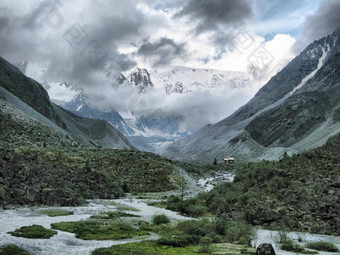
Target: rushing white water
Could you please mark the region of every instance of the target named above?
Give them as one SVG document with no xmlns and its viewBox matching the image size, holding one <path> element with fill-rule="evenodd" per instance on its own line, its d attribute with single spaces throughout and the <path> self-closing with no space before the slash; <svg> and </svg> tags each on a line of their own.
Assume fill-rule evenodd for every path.
<svg viewBox="0 0 340 255">
<path fill-rule="evenodd" d="M 202 178 L 198 180 L 199 185 L 200 185 L 204 191 L 208 191 L 212 190 L 214 186 L 218 183 L 223 182 L 233 182 L 234 178 L 234 174 L 230 173 L 224 173 L 222 174 L 207 178 Z"/>
<path fill-rule="evenodd" d="M 180 215 L 176 212 L 171 211 L 163 208 L 153 207 L 155 206 L 150 206 L 144 201 L 140 199 L 117 199 L 116 202 L 135 208 L 139 210 L 138 212 L 134 212 L 132 213 L 140 216 L 142 220 L 150 221 L 153 215 L 162 214 L 163 214 L 176 221 L 179 220 L 189 220 L 193 218 L 191 218 Z"/>
<path fill-rule="evenodd" d="M 71 255 L 89 254 L 94 250 L 101 247 L 109 247 L 114 245 L 145 240 L 153 240 L 158 238 L 157 234 L 143 237 L 113 241 L 82 240 L 77 238 L 71 233 L 60 231 L 54 236 L 49 239 L 31 239 L 12 236 L 6 232 L 12 231 L 23 226 L 29 226 L 34 224 L 41 225 L 46 228 L 50 228 L 50 224 L 58 222 L 86 220 L 92 215 L 105 211 L 112 211 L 116 208 L 107 204 L 109 203 L 96 203 L 99 201 L 91 201 L 88 206 L 76 207 L 62 207 L 57 209 L 62 209 L 73 211 L 74 215 L 55 217 L 49 217 L 40 213 L 41 210 L 51 209 L 55 209 L 57 208 L 22 208 L 14 210 L 0 210 L 0 246 L 7 244 L 14 244 L 36 255 L 62 255 L 60 254 Z"/>
<path fill-rule="evenodd" d="M 14 244 L 26 250 L 35 255 L 88 255 L 94 250 L 98 248 L 146 240 L 155 240 L 159 237 L 154 234 L 147 236 L 115 241 L 82 240 L 77 238 L 71 233 L 58 231 L 58 234 L 49 239 L 30 239 L 12 236 L 7 233 L 23 226 L 28 226 L 36 224 L 49 228 L 51 223 L 67 221 L 73 221 L 86 220 L 92 215 L 106 211 L 115 211 L 115 206 L 109 205 L 113 202 L 125 205 L 140 210 L 137 212 L 130 212 L 140 216 L 140 220 L 150 221 L 152 216 L 156 214 L 164 214 L 171 218 L 173 223 L 180 220 L 189 220 L 190 218 L 179 215 L 172 211 L 147 205 L 146 201 L 139 199 L 118 199 L 114 200 L 92 200 L 87 206 L 77 207 L 62 207 L 57 209 L 73 211 L 74 215 L 55 217 L 50 217 L 40 214 L 42 210 L 57 208 L 21 208 L 14 210 L 0 210 L 0 246 L 7 244 Z M 305 233 L 291 232 L 286 234 L 297 243 L 300 238 L 304 241 L 299 244 L 304 244 L 311 241 L 324 241 L 333 242 L 340 250 L 340 237 Z M 258 229 L 257 236 L 253 241 L 253 245 L 257 246 L 263 243 L 272 243 L 277 254 L 280 255 L 292 254 L 281 250 L 277 243 L 278 239 L 278 232 L 274 231 Z M 320 255 L 334 254 L 336 253 L 319 252 Z"/>
</svg>

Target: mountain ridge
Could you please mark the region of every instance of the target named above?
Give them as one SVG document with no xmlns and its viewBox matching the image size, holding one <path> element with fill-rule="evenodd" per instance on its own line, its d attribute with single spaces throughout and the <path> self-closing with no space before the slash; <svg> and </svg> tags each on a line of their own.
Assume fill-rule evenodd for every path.
<svg viewBox="0 0 340 255">
<path fill-rule="evenodd" d="M 40 114 L 50 120 L 48 121 L 40 116 L 38 120 L 43 123 L 60 132 L 65 133 L 73 137 L 80 142 L 88 145 L 92 144 L 96 144 L 99 146 L 114 148 L 134 148 L 122 134 L 107 123 L 101 120 L 94 120 L 83 118 L 63 109 L 51 102 L 47 91 L 37 82 L 27 77 L 17 68 L 2 58 L 0 58 L 0 86 L 2 89 L 0 93 L 5 101 L 9 101 L 14 106 L 20 106 L 21 110 L 34 118 Z M 49 121 L 51 121 L 59 127 L 57 130 Z M 99 125 L 101 130 L 95 129 L 94 125 Z"/>
<path fill-rule="evenodd" d="M 249 102 L 227 118 L 213 125 L 208 125 L 196 133 L 181 140 L 176 141 L 165 148 L 160 154 L 179 160 L 183 160 L 199 162 L 207 162 L 212 161 L 215 157 L 222 158 L 229 155 L 235 155 L 238 161 L 242 161 L 266 159 L 277 159 L 285 152 L 293 153 L 297 150 L 291 145 L 304 138 L 301 134 L 297 136 L 295 140 L 290 142 L 288 147 L 281 143 L 273 144 L 274 140 L 264 143 L 263 141 L 268 133 L 269 127 L 275 125 L 280 126 L 278 122 L 284 113 L 280 109 L 290 103 L 298 107 L 296 98 L 307 96 L 307 94 L 301 95 L 304 90 L 308 88 L 313 91 L 326 86 L 324 81 L 333 81 L 333 93 L 339 91 L 339 75 L 331 75 L 339 65 L 338 58 L 339 48 L 339 29 L 332 34 L 312 43 L 275 76 L 271 78 L 269 82 L 261 88 Z M 311 134 L 321 123 L 328 119 L 320 117 L 319 121 L 312 121 L 301 128 L 303 133 Z M 308 120 L 312 119 L 313 115 L 312 111 L 308 111 L 308 107 L 304 107 L 304 102 L 302 102 L 300 111 L 307 110 L 309 115 Z M 280 113 L 275 118 L 265 121 L 274 110 Z M 330 111 L 337 105 L 332 104 L 330 109 L 324 109 L 323 113 Z M 294 119 L 294 123 L 302 124 L 302 120 Z M 259 136 L 256 132 L 260 133 L 263 138 L 259 141 Z M 273 127 L 271 133 L 275 133 L 275 127 Z M 278 132 L 276 135 L 283 134 Z M 312 146 L 307 149 L 314 148 Z"/>
</svg>

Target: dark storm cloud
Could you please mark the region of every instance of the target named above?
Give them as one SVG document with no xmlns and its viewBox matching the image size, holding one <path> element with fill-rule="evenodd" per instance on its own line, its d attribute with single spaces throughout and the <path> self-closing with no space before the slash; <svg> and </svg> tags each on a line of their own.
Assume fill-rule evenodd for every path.
<svg viewBox="0 0 340 255">
<path fill-rule="evenodd" d="M 137 52 L 137 54 L 142 56 L 147 59 L 147 58 L 152 58 L 153 60 L 152 66 L 156 66 L 170 64 L 175 58 L 179 56 L 183 56 L 185 53 L 185 44 L 183 43 L 177 43 L 173 40 L 168 38 L 162 38 L 156 42 L 152 43 L 145 41 L 139 48 Z"/>
<path fill-rule="evenodd" d="M 187 16 L 192 21 L 197 22 L 197 25 L 195 27 L 195 31 L 198 35 L 203 32 L 212 31 L 227 25 L 238 25 L 243 23 L 247 19 L 251 17 L 253 13 L 252 8 L 251 2 L 247 0 L 191 0 L 173 17 L 178 18 Z"/>
<path fill-rule="evenodd" d="M 16 63 L 25 60 L 31 63 L 43 63 L 47 68 L 43 78 L 47 80 L 65 80 L 80 83 L 79 86 L 97 84 L 99 75 L 109 71 L 121 72 L 131 68 L 137 64 L 127 55 L 120 53 L 117 46 L 123 40 L 130 40 L 128 36 L 136 36 L 144 21 L 143 15 L 136 7 L 136 1 L 116 1 L 108 2 L 84 1 L 80 6 L 78 1 L 62 1 L 57 13 L 63 17 L 63 22 L 60 27 L 49 27 L 45 19 L 53 7 L 49 1 L 32 4 L 34 7 L 22 14 L 18 10 L 22 11 L 20 3 L 14 4 L 9 9 L 0 3 L 0 55 L 11 62 Z M 78 24 L 87 36 L 84 42 L 76 46 L 64 39 L 65 35 L 74 24 Z M 94 43 L 100 46 L 103 53 L 98 64 L 94 65 L 86 56 L 86 48 Z"/>
<path fill-rule="evenodd" d="M 2 16 L 2 10 L 0 10 L 0 31 L 4 30 L 7 26 L 8 28 L 8 24 L 9 22 L 7 18 L 8 17 Z"/>
<path fill-rule="evenodd" d="M 229 49 L 234 47 L 234 42 L 235 36 L 234 31 L 230 31 L 226 32 L 221 31 L 220 33 L 217 33 L 212 36 L 211 37 L 212 42 L 215 44 L 217 49 L 220 50 L 227 48 Z"/>
<path fill-rule="evenodd" d="M 21 17 L 21 22 L 23 25 L 24 26 L 30 29 L 34 29 L 34 28 L 39 26 L 43 26 L 43 19 L 44 19 L 49 7 L 51 7 L 51 3 L 49 1 L 45 1 L 41 3 L 35 8 L 27 15 L 22 18 Z"/>
<path fill-rule="evenodd" d="M 303 27 L 302 33 L 300 37 L 299 43 L 297 46 L 297 51 L 301 50 L 308 44 L 314 41 L 332 33 L 336 29 L 340 27 L 340 0 L 324 0 L 320 5 L 317 11 L 312 15 L 307 17 Z"/>
</svg>

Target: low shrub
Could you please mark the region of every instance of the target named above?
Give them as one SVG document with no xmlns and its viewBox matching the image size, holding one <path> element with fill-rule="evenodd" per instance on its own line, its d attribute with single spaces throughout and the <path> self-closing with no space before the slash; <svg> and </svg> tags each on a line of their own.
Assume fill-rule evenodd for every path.
<svg viewBox="0 0 340 255">
<path fill-rule="evenodd" d="M 207 211 L 207 207 L 206 207 L 203 205 L 199 205 L 199 204 L 197 205 L 193 204 L 195 205 L 190 205 L 184 210 L 186 215 L 190 216 L 195 217 L 203 216 Z"/>
<path fill-rule="evenodd" d="M 308 248 L 320 251 L 335 252 L 339 252 L 339 250 L 334 244 L 330 242 L 319 241 L 317 242 L 311 242 L 306 244 L 305 247 Z"/>
<path fill-rule="evenodd" d="M 198 253 L 210 253 L 211 249 L 211 245 L 213 242 L 212 238 L 209 237 L 209 236 L 205 236 L 200 239 L 200 243 L 201 247 L 199 248 Z"/>
<path fill-rule="evenodd" d="M 302 247 L 298 244 L 296 243 L 292 240 L 288 238 L 286 239 L 282 242 L 281 249 L 284 250 L 294 252 L 302 252 L 304 251 L 303 247 Z"/>
<path fill-rule="evenodd" d="M 251 225 L 242 222 L 230 221 L 226 215 L 220 215 L 222 216 L 216 218 L 215 221 L 215 229 L 216 233 L 222 236 L 224 236 L 227 241 L 233 243 L 245 244 L 250 245 L 255 233 L 254 232 Z"/>
<path fill-rule="evenodd" d="M 215 233 L 210 233 L 206 236 L 210 238 L 211 238 L 213 243 L 221 243 L 223 241 L 221 236 Z"/>
<path fill-rule="evenodd" d="M 214 226 L 213 222 L 210 221 L 206 219 L 202 219 L 204 220 L 195 220 L 179 222 L 176 227 L 176 230 L 185 234 L 192 235 L 194 235 L 202 237 L 211 233 L 215 233 Z"/>
<path fill-rule="evenodd" d="M 167 216 L 163 214 L 158 214 L 160 215 L 154 215 L 152 218 L 152 223 L 155 225 L 165 224 L 170 223 L 170 220 Z"/>
<path fill-rule="evenodd" d="M 183 247 L 187 246 L 191 244 L 195 244 L 199 242 L 200 238 L 197 236 L 193 235 L 181 234 L 182 235 L 166 236 L 165 236 L 157 240 L 157 244 L 162 245 L 166 245 L 174 247 Z"/>
</svg>

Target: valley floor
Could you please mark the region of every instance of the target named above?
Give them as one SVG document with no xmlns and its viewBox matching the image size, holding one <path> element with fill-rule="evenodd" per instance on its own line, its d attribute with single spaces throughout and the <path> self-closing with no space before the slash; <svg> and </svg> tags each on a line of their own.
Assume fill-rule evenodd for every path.
<svg viewBox="0 0 340 255">
<path fill-rule="evenodd" d="M 29 226 L 35 224 L 41 225 L 49 230 L 51 223 L 85 220 L 98 213 L 116 210 L 123 207 L 136 211 L 132 213 L 141 217 L 138 219 L 150 222 L 153 215 L 158 214 L 165 214 L 174 222 L 192 219 L 180 215 L 169 210 L 148 205 L 147 203 L 153 201 L 149 199 L 125 198 L 127 199 L 103 200 L 90 200 L 87 206 L 73 207 L 26 207 L 13 210 L 0 210 L 0 246 L 10 244 L 14 244 L 22 248 L 35 255 L 59 255 L 63 254 L 68 255 L 89 254 L 94 250 L 101 247 L 109 247 L 114 245 L 145 241 L 146 240 L 156 240 L 159 236 L 155 234 L 114 241 L 109 241 L 83 240 L 76 238 L 74 234 L 58 230 L 58 234 L 49 239 L 30 239 L 19 237 L 14 237 L 7 233 L 23 226 Z M 272 243 L 276 251 L 276 254 L 280 254 L 284 255 L 293 253 L 282 251 L 277 244 L 278 236 L 278 232 L 269 230 L 257 229 L 257 235 L 252 244 L 256 246 L 262 243 Z M 328 241 L 332 242 L 340 249 L 340 237 L 332 236 L 310 234 L 306 233 L 291 232 L 286 234 L 294 240 L 302 239 L 302 244 L 307 241 Z M 75 214 L 67 216 L 49 217 L 41 213 L 43 210 L 61 209 L 73 212 Z M 326 252 L 318 252 L 322 255 L 331 254 Z"/>
</svg>

